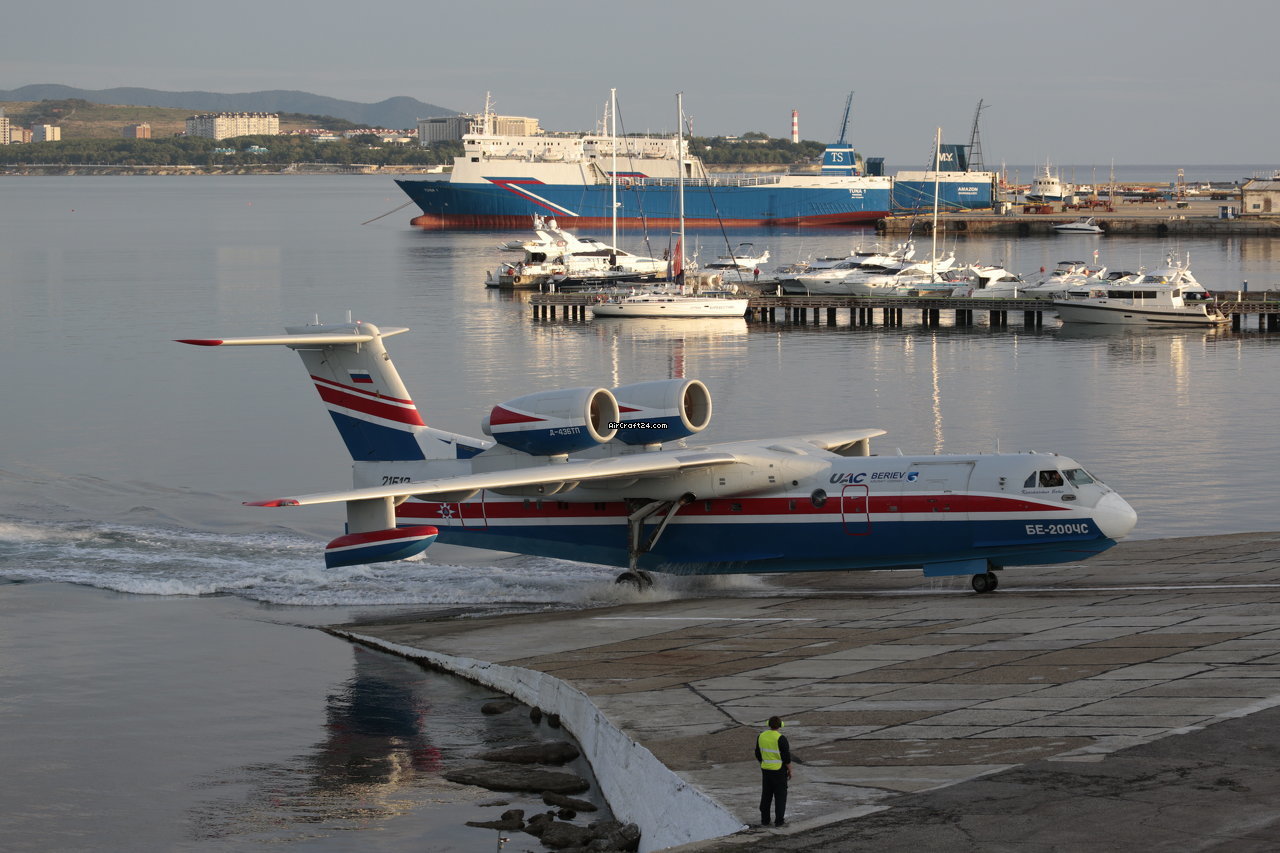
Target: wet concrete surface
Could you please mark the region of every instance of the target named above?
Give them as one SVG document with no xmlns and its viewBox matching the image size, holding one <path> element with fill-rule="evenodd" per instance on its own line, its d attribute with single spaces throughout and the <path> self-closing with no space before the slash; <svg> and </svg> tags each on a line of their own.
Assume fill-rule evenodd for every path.
<svg viewBox="0 0 1280 853">
<path fill-rule="evenodd" d="M 905 572 L 808 574 L 778 577 L 762 588 L 580 611 L 449 621 L 390 620 L 343 628 L 354 636 L 547 674 L 585 693 L 608 721 L 742 821 L 744 832 L 681 849 L 825 850 L 906 849 L 925 843 L 944 850 L 1259 850 L 1280 848 L 1275 802 L 1280 694 L 1280 533 L 1127 542 L 1083 564 L 1006 570 L 996 593 L 973 594 L 966 578 L 929 581 Z M 745 830 L 755 820 L 760 776 L 751 754 L 755 734 L 772 713 L 783 716 L 796 763 L 785 829 Z"/>
</svg>

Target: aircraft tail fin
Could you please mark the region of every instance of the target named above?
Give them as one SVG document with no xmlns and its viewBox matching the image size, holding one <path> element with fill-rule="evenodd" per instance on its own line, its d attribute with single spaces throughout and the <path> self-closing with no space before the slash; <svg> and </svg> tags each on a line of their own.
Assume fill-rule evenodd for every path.
<svg viewBox="0 0 1280 853">
<path fill-rule="evenodd" d="M 353 323 L 286 327 L 287 336 L 210 339 L 185 339 L 178 342 L 201 346 L 285 346 L 297 351 L 354 461 L 361 462 L 468 458 L 491 446 L 491 442 L 428 428 L 383 344 L 383 339 L 409 330 L 399 327 L 382 329 L 370 323 Z"/>
</svg>

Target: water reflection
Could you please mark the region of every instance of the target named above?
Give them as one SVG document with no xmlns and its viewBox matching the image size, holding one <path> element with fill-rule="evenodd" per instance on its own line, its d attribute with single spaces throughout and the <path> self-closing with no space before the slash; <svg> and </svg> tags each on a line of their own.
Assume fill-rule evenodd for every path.
<svg viewBox="0 0 1280 853">
<path fill-rule="evenodd" d="M 190 818 L 199 838 L 255 838 L 279 842 L 325 836 L 334 831 L 371 828 L 399 816 L 418 812 L 418 819 L 441 825 L 434 833 L 466 832 L 459 810 L 470 808 L 465 801 L 488 798 L 488 793 L 461 789 L 441 778 L 443 770 L 477 751 L 537 739 L 527 715 L 514 713 L 495 718 L 481 716 L 479 707 L 489 694 L 481 688 L 444 675 L 426 671 L 413 663 L 355 645 L 353 676 L 328 696 L 322 727 L 324 736 L 311 751 L 285 763 L 246 765 L 211 782 L 210 787 L 230 786 L 235 793 L 199 808 Z M 442 814 L 431 818 L 430 810 L 440 804 L 448 804 Z"/>
</svg>

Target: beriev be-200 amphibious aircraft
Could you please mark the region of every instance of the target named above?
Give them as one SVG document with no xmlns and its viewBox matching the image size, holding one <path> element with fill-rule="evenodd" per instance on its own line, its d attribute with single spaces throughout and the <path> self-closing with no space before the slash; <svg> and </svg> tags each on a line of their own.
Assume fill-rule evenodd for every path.
<svg viewBox="0 0 1280 853">
<path fill-rule="evenodd" d="M 420 553 L 434 541 L 626 567 L 619 579 L 645 585 L 653 572 L 712 574 L 911 568 L 930 576 L 971 575 L 975 592 L 994 590 L 997 570 L 1007 566 L 1079 561 L 1111 546 L 1134 527 L 1137 514 L 1123 498 L 1064 455 L 1036 452 L 940 455 L 872 455 L 869 442 L 884 430 L 853 428 L 767 439 L 704 444 L 693 439 L 709 424 L 713 402 L 706 386 L 694 379 L 656 380 L 614 388 L 590 387 L 532 393 L 495 406 L 481 424 L 486 440 L 428 427 L 385 350 L 384 339 L 408 330 L 357 323 L 288 327 L 284 336 L 182 340 L 200 346 L 285 346 L 298 352 L 355 462 L 353 489 L 250 502 L 250 506 L 279 507 L 341 502 L 347 506 L 347 531 L 325 548 L 329 567 L 403 559 Z"/>
</svg>

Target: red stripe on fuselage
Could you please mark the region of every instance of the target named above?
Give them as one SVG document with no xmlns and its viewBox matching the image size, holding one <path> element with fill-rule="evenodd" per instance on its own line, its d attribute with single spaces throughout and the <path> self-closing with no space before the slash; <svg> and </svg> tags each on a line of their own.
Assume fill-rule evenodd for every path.
<svg viewBox="0 0 1280 853">
<path fill-rule="evenodd" d="M 372 392 L 335 382 L 318 376 L 312 375 L 311 377 L 314 382 L 323 384 L 327 386 L 356 394 L 362 395 L 378 401 L 388 401 L 409 406 L 414 406 L 412 399 L 403 399 L 391 397 L 387 395 L 376 392 Z"/>
<path fill-rule="evenodd" d="M 426 426 L 416 408 L 406 408 L 393 404 L 378 402 L 347 391 L 329 387 L 317 383 L 316 387 L 322 399 L 325 403 L 374 417 L 411 426 Z"/>
<path fill-rule="evenodd" d="M 513 500 L 500 498 L 456 504 L 427 503 L 410 501 L 398 507 L 397 514 L 403 518 L 441 518 L 440 507 L 448 506 L 453 516 L 466 520 L 573 519 L 624 517 L 630 512 L 625 503 L 619 501 L 579 502 L 560 501 L 553 497 L 539 499 Z M 863 507 L 863 496 L 846 496 L 842 512 L 851 516 L 938 513 L 987 513 L 1070 512 L 1072 507 L 984 495 L 923 495 L 872 495 L 869 511 Z M 839 495 L 833 495 L 819 508 L 807 497 L 696 500 L 678 511 L 677 515 L 686 518 L 711 517 L 788 516 L 840 516 L 842 511 Z"/>
</svg>

